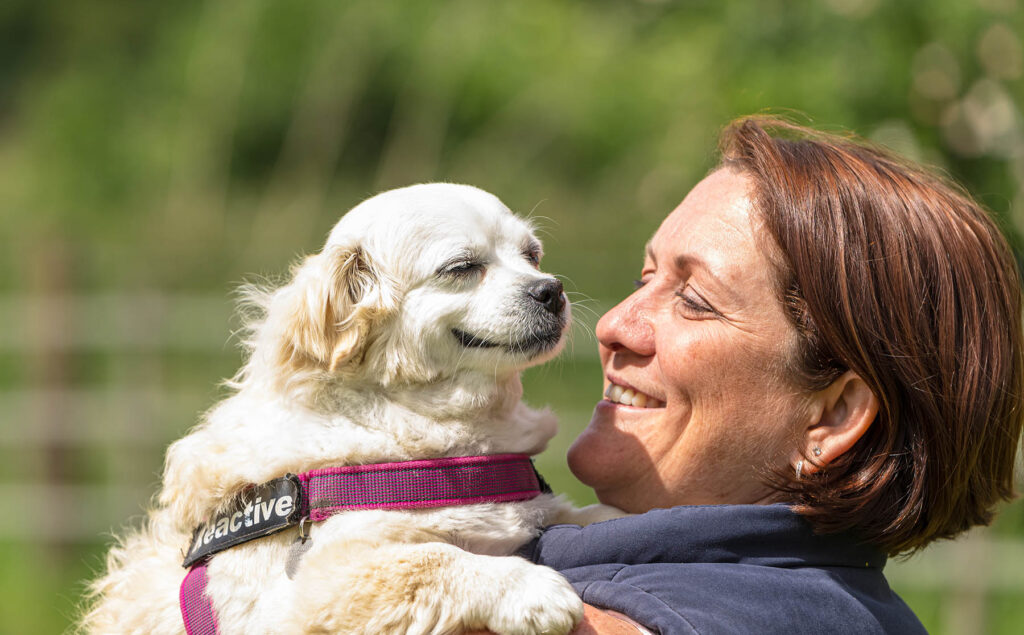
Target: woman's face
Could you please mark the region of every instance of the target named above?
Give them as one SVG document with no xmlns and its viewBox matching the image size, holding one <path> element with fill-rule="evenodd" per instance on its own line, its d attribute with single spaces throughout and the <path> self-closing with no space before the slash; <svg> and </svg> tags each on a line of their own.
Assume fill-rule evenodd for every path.
<svg viewBox="0 0 1024 635">
<path fill-rule="evenodd" d="M 601 501 L 632 512 L 675 505 L 766 502 L 772 491 L 761 483 L 768 469 L 785 469 L 798 458 L 797 443 L 803 431 L 807 397 L 785 371 L 796 344 L 796 334 L 774 292 L 772 266 L 760 247 L 758 219 L 752 213 L 747 176 L 722 168 L 701 181 L 663 223 L 648 244 L 638 289 L 600 319 L 597 328 L 606 397 L 596 405 L 591 422 L 569 450 L 569 466 L 581 481 L 594 488 Z"/>
</svg>

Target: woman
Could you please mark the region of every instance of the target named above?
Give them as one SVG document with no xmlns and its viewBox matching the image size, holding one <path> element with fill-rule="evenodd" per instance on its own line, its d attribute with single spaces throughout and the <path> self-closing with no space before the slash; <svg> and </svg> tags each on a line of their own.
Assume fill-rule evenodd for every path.
<svg viewBox="0 0 1024 635">
<path fill-rule="evenodd" d="M 936 176 L 864 144 L 769 119 L 745 119 L 723 133 L 723 162 L 668 216 L 648 244 L 637 290 L 599 320 L 597 331 L 607 392 L 567 456 L 574 475 L 595 489 L 599 500 L 639 515 L 586 527 L 551 527 L 528 551 L 532 559 L 564 572 L 589 606 L 578 632 L 749 633 L 923 633 L 917 618 L 889 588 L 881 571 L 887 556 L 909 553 L 992 520 L 994 506 L 1013 497 L 1013 465 L 1021 434 L 1022 335 L 1019 279 L 1009 248 L 992 221 L 967 195 Z"/>
</svg>

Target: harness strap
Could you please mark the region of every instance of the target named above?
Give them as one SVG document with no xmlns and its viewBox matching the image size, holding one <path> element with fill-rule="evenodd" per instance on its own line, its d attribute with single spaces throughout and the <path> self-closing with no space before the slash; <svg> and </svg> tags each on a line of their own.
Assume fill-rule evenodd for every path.
<svg viewBox="0 0 1024 635">
<path fill-rule="evenodd" d="M 179 603 L 187 635 L 216 635 L 219 631 L 216 615 L 211 602 L 205 591 L 207 583 L 206 566 L 205 561 L 193 566 L 186 575 L 180 588 L 179 597 Z"/>
<path fill-rule="evenodd" d="M 296 481 L 299 485 L 295 507 L 300 510 L 302 518 L 320 522 L 341 511 L 363 509 L 419 509 L 483 503 L 525 501 L 552 490 L 535 469 L 529 456 L 520 453 L 323 468 L 254 486 L 253 491 L 264 492 L 280 487 L 280 480 Z M 215 612 L 206 591 L 207 579 L 207 564 L 215 551 L 211 548 L 200 556 L 204 535 L 208 544 L 224 543 L 217 551 L 270 533 L 266 532 L 233 538 L 229 533 L 253 519 L 241 515 L 241 510 L 255 509 L 243 495 L 236 507 L 196 529 L 185 565 L 191 567 L 180 588 L 179 600 L 187 635 L 215 635 L 219 632 Z M 275 532 L 300 522 L 287 515 L 275 525 Z"/>
<path fill-rule="evenodd" d="M 441 507 L 481 503 L 518 501 L 531 499 L 542 493 L 539 479 L 527 455 L 507 454 L 327 468 L 303 473 L 298 477 L 303 489 L 304 514 L 314 521 L 321 521 L 340 511 L 358 509 L 408 509 Z"/>
</svg>

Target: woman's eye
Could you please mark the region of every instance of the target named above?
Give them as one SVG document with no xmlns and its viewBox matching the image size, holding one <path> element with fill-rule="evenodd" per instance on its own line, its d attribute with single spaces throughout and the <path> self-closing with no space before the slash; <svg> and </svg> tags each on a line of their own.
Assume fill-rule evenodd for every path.
<svg viewBox="0 0 1024 635">
<path fill-rule="evenodd" d="M 702 298 L 699 295 L 687 293 L 688 288 L 677 292 L 676 295 L 679 298 L 684 309 L 692 313 L 707 315 L 718 315 L 718 311 L 716 310 Z"/>
</svg>

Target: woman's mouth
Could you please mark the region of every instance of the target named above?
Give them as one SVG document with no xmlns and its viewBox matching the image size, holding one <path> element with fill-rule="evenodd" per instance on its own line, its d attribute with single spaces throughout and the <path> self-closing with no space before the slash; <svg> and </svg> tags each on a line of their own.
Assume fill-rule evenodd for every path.
<svg viewBox="0 0 1024 635">
<path fill-rule="evenodd" d="M 626 388 L 610 382 L 603 396 L 610 402 L 640 408 L 661 408 L 665 405 L 662 401 L 631 388 Z"/>
</svg>

